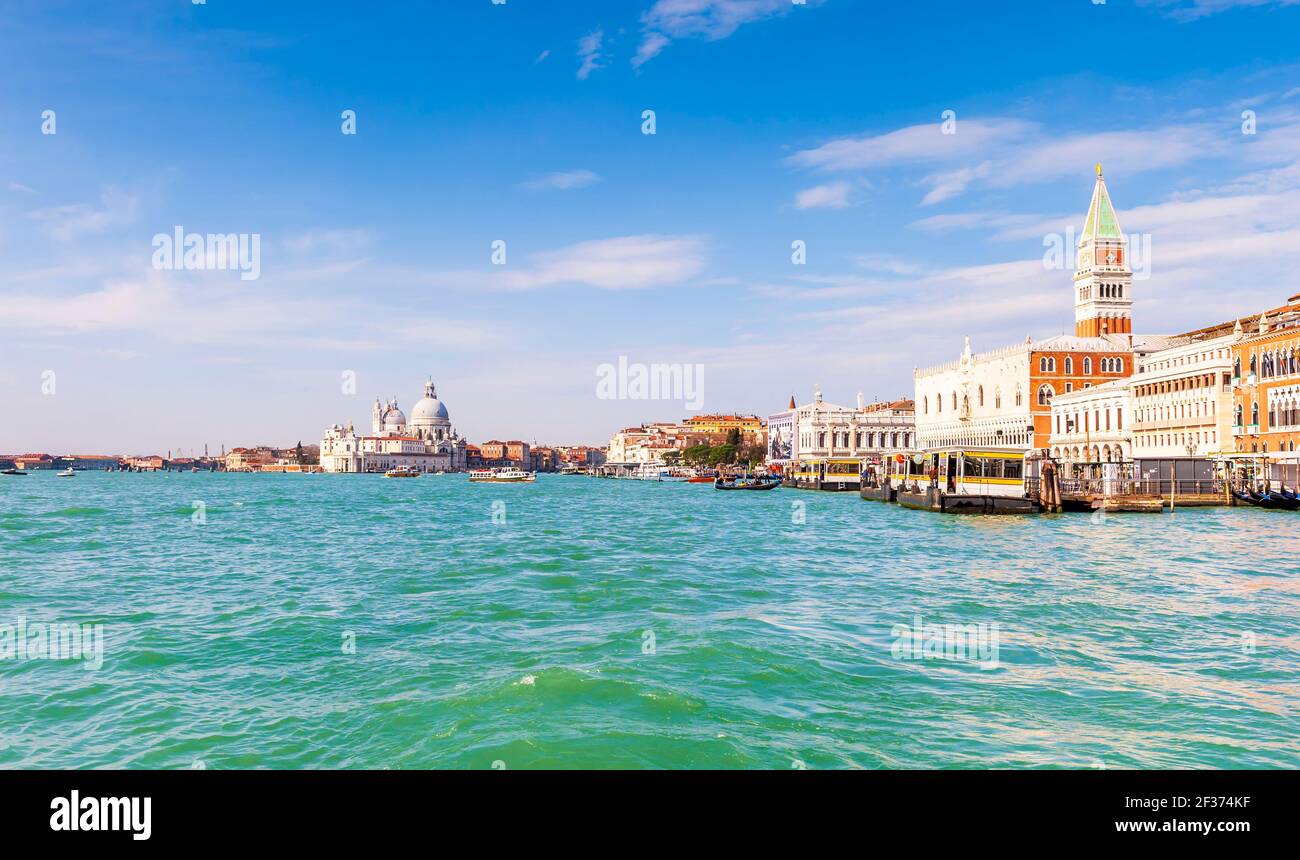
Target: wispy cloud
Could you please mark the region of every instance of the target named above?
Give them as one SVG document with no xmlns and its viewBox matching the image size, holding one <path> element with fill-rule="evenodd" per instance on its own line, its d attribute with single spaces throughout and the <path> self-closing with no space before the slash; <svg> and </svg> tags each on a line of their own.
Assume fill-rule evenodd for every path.
<svg viewBox="0 0 1300 860">
<path fill-rule="evenodd" d="M 528 190 L 536 191 L 555 190 L 568 190 L 586 187 L 601 181 L 601 177 L 593 171 L 585 169 L 552 172 L 521 183 L 519 187 Z"/>
<path fill-rule="evenodd" d="M 72 241 L 87 235 L 101 233 L 110 228 L 134 222 L 139 214 L 140 202 L 137 196 L 108 187 L 101 194 L 99 204 L 81 203 L 49 207 L 30 212 L 28 217 L 43 224 L 53 238 L 62 241 Z"/>
<path fill-rule="evenodd" d="M 786 159 L 792 166 L 831 171 L 857 170 L 947 161 L 983 155 L 992 147 L 1022 140 L 1038 128 L 1037 124 L 1015 119 L 992 118 L 963 120 L 956 127 L 956 133 L 945 134 L 940 122 L 915 125 L 882 134 L 838 138 L 814 148 L 798 152 Z"/>
<path fill-rule="evenodd" d="M 586 80 L 592 72 L 601 67 L 600 62 L 602 56 L 601 51 L 604 35 L 602 28 L 598 28 L 579 40 L 577 54 L 581 62 L 576 75 L 579 80 Z"/>
<path fill-rule="evenodd" d="M 844 208 L 850 206 L 848 198 L 851 185 L 845 181 L 837 181 L 815 186 L 797 192 L 795 199 L 795 208 L 800 209 L 823 208 Z"/>
<path fill-rule="evenodd" d="M 839 138 L 788 157 L 788 165 L 832 173 L 934 165 L 935 169 L 916 180 L 927 189 L 921 204 L 931 205 L 957 197 L 976 187 L 1005 188 L 1057 179 L 1078 173 L 1084 166 L 1100 160 L 1119 173 L 1132 175 L 1145 171 L 1175 167 L 1224 154 L 1236 141 L 1209 123 L 1183 123 L 1148 129 L 1046 135 L 1042 126 L 1021 120 L 993 118 L 958 121 L 954 133 L 944 134 L 940 123 L 909 126 L 882 134 Z"/>
<path fill-rule="evenodd" d="M 281 240 L 283 247 L 292 253 L 301 255 L 310 254 L 330 257 L 355 254 L 364 250 L 372 244 L 373 238 L 367 229 L 324 229 L 303 232 L 291 235 Z"/>
<path fill-rule="evenodd" d="M 658 0 L 640 17 L 643 29 L 642 39 L 632 60 L 632 65 L 637 68 L 656 56 L 675 39 L 695 38 L 713 41 L 728 37 L 745 24 L 785 14 L 797 7 L 788 0 Z"/>
<path fill-rule="evenodd" d="M 1179 20 L 1192 21 L 1211 15 L 1235 9 L 1262 7 L 1278 7 L 1300 5 L 1300 0 L 1138 0 L 1144 5 L 1156 6 L 1165 8 L 1171 16 Z"/>
<path fill-rule="evenodd" d="M 556 250 L 535 255 L 529 266 L 518 271 L 500 272 L 500 281 L 510 289 L 536 289 L 565 284 L 581 284 L 609 290 L 640 289 L 678 284 L 698 274 L 703 268 L 706 237 L 690 235 L 664 235 L 644 234 L 581 242 Z"/>
</svg>

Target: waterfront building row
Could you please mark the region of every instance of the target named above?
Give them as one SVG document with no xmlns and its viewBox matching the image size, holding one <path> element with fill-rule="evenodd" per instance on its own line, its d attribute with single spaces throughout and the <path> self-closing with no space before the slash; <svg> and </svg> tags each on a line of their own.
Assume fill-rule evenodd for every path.
<svg viewBox="0 0 1300 860">
<path fill-rule="evenodd" d="M 680 422 L 651 422 L 621 429 L 611 437 L 604 460 L 610 464 L 633 465 L 664 465 L 678 452 L 701 445 L 716 446 L 731 443 L 746 451 L 763 450 L 767 443 L 767 429 L 762 419 L 755 415 L 725 414 L 713 414 L 689 417 Z"/>
<path fill-rule="evenodd" d="M 810 402 L 798 406 L 792 395 L 787 409 L 768 417 L 767 463 L 769 468 L 787 473 L 817 469 L 824 474 L 823 466 L 846 467 L 856 463 L 852 473 L 855 477 L 865 466 L 899 454 L 913 452 L 917 445 L 915 403 L 909 399 L 867 404 L 862 393 L 858 394 L 856 407 L 852 408 L 825 401 L 818 385 Z"/>
</svg>

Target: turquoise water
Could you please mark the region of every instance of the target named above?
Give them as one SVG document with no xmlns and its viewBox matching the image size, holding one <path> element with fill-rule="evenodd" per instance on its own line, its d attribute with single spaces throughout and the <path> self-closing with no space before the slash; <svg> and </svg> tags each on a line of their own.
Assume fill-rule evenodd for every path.
<svg viewBox="0 0 1300 860">
<path fill-rule="evenodd" d="M 45 659 L 0 661 L 0 766 L 152 768 L 571 768 L 1300 767 L 1296 707 L 1300 684 L 1300 516 L 1248 509 L 1181 510 L 1177 514 L 960 519 L 812 492 L 716 493 L 711 487 L 542 476 L 534 486 L 471 485 L 456 475 L 390 481 L 377 476 L 81 473 L 75 479 L 0 477 L 0 622 L 98 622 L 105 625 L 103 667 Z M 925 624 L 997 624 L 997 663 L 895 656 L 899 626 L 919 615 Z M 205 503 L 206 523 L 194 523 L 194 501 Z"/>
</svg>

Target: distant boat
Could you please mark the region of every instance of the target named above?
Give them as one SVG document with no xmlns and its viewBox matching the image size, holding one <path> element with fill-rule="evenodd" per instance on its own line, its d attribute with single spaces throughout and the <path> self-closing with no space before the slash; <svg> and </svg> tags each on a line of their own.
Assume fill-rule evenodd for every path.
<svg viewBox="0 0 1300 860">
<path fill-rule="evenodd" d="M 71 467 L 68 467 L 58 473 L 57 473 L 56 477 L 65 478 L 70 477 L 74 477 L 75 473 Z"/>
<path fill-rule="evenodd" d="M 383 475 L 388 478 L 414 478 L 419 477 L 421 473 L 412 467 L 406 466 L 399 466 L 388 470 Z"/>
<path fill-rule="evenodd" d="M 719 477 L 714 481 L 714 488 L 718 490 L 746 490 L 761 491 L 772 490 L 782 485 L 780 480 L 760 478 L 748 479 L 738 479 L 728 482 Z"/>
<path fill-rule="evenodd" d="M 0 471 L 0 475 L 21 476 L 26 476 L 27 472 L 26 471 L 13 468 L 7 468 Z"/>
<path fill-rule="evenodd" d="M 469 482 L 516 483 L 531 483 L 536 481 L 535 473 L 512 467 L 498 467 L 498 468 L 469 471 Z"/>
</svg>

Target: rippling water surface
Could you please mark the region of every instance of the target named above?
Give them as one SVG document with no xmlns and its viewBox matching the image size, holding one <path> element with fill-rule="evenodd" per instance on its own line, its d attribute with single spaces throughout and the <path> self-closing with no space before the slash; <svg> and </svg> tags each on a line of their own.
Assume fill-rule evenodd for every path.
<svg viewBox="0 0 1300 860">
<path fill-rule="evenodd" d="M 377 476 L 83 473 L 68 481 L 46 474 L 0 479 L 0 624 L 95 621 L 105 625 L 105 658 L 98 671 L 72 661 L 0 660 L 0 767 L 178 768 L 799 767 L 819 768 L 1044 767 L 1299 767 L 1297 701 L 1300 683 L 1300 515 L 1245 509 L 1180 510 L 1176 516 L 944 517 L 819 492 L 719 493 L 708 487 L 544 476 L 531 486 L 469 485 L 463 475 L 389 481 Z M 894 657 L 895 628 L 919 617 L 927 624 L 997 624 L 998 664 Z M 206 523 L 194 522 L 195 501 L 205 504 Z"/>
</svg>

